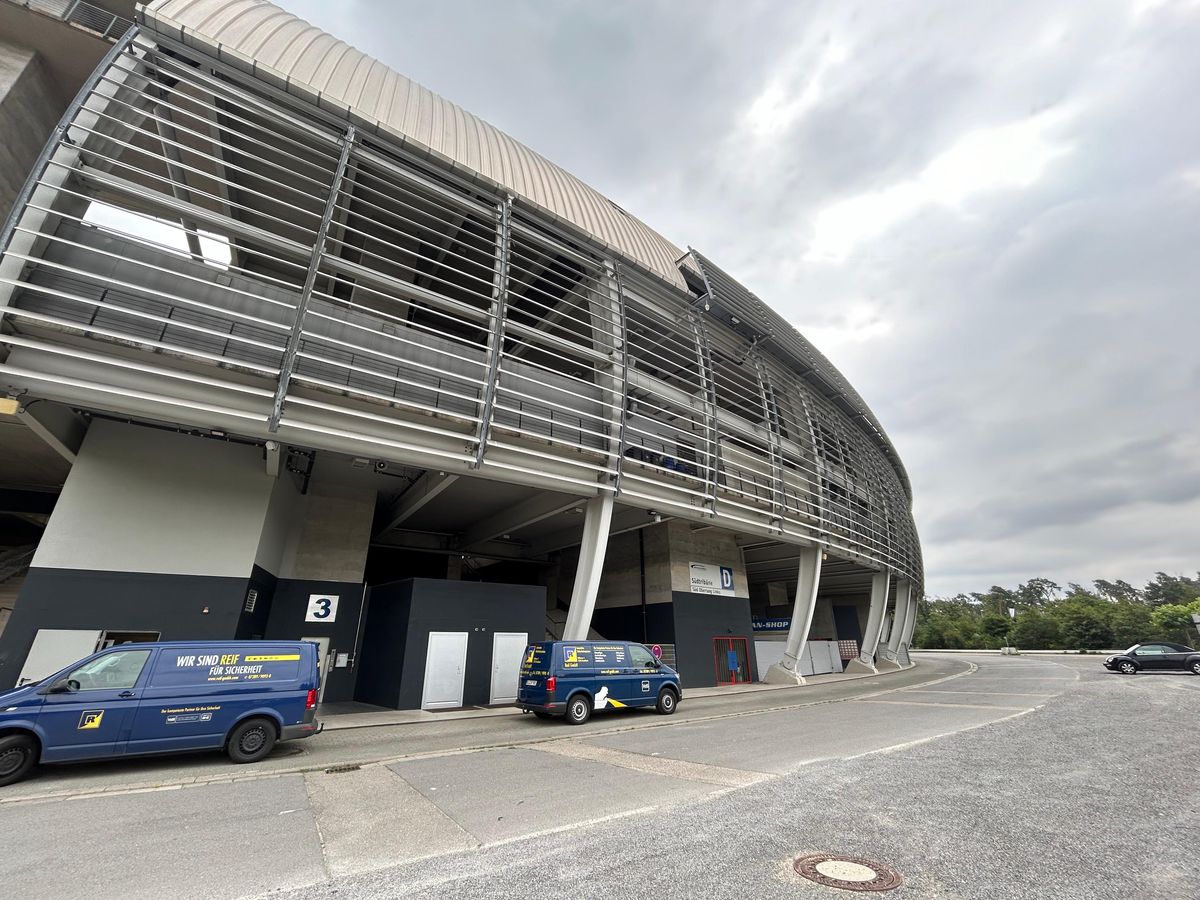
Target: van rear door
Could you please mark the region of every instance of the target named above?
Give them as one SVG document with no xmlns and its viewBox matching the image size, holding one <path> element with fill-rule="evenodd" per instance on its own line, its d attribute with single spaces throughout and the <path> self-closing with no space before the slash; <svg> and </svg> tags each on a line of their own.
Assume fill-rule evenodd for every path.
<svg viewBox="0 0 1200 900">
<path fill-rule="evenodd" d="M 518 704 L 525 703 L 534 706 L 545 706 L 547 698 L 546 685 L 547 679 L 551 673 L 553 643 L 546 642 L 529 645 L 526 649 L 519 669 L 518 692 Z"/>
</svg>

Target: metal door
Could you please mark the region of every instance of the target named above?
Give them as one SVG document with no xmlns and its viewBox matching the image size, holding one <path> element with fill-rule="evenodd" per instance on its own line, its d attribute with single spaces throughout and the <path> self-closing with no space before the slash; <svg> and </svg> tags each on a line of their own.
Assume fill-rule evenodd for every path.
<svg viewBox="0 0 1200 900">
<path fill-rule="evenodd" d="M 468 637 L 467 632 L 429 632 L 422 702 L 422 709 L 440 709 L 457 708 L 463 706 L 463 695 Z"/>
<path fill-rule="evenodd" d="M 80 630 L 42 629 L 37 632 L 17 682 L 17 686 L 41 680 L 96 651 L 98 642 L 103 632 L 99 630 Z"/>
<path fill-rule="evenodd" d="M 329 654 L 330 642 L 330 637 L 301 637 L 302 641 L 314 642 L 319 645 L 318 655 L 319 667 L 319 698 L 323 702 L 325 698 L 325 688 L 329 669 L 332 667 L 333 661 Z"/>
<path fill-rule="evenodd" d="M 528 642 L 528 633 L 510 633 L 494 632 L 493 637 L 492 668 L 490 695 L 489 704 L 512 703 L 516 701 L 520 674 L 520 668 Z"/>
<path fill-rule="evenodd" d="M 746 638 L 714 638 L 714 656 L 717 685 L 748 683 L 751 679 L 748 650 L 748 642 Z"/>
</svg>

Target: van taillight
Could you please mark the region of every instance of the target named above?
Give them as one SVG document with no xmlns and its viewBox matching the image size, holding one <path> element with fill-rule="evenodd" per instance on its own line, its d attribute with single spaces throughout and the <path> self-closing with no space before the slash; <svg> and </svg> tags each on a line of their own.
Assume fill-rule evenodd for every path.
<svg viewBox="0 0 1200 900">
<path fill-rule="evenodd" d="M 318 692 L 315 688 L 308 691 L 306 701 L 306 710 L 314 709 L 317 705 L 318 696 Z"/>
<path fill-rule="evenodd" d="M 553 675 L 547 678 L 546 685 L 546 690 L 548 694 L 554 692 L 556 685 L 556 679 Z"/>
</svg>

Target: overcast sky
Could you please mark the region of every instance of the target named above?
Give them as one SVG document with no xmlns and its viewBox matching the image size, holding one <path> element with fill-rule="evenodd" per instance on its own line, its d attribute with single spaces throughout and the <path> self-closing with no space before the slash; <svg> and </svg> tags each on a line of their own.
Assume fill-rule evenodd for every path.
<svg viewBox="0 0 1200 900">
<path fill-rule="evenodd" d="M 1141 584 L 1156 570 L 1193 573 L 1200 567 L 1200 56 L 1200 2 L 830 2 L 437 2 L 281 0 L 288 8 L 486 119 L 588 182 L 681 246 L 694 246 L 729 271 L 814 341 L 850 379 L 878 415 L 911 473 L 930 595 L 980 590 L 1042 574 L 1061 582 L 1120 577 Z"/>
</svg>

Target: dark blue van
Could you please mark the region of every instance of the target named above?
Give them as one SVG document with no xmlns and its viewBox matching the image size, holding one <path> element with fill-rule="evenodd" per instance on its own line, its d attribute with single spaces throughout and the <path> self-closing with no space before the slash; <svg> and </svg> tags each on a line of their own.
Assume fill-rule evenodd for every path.
<svg viewBox="0 0 1200 900">
<path fill-rule="evenodd" d="M 551 641 L 529 645 L 521 665 L 517 705 L 523 710 L 544 718 L 561 715 L 571 724 L 584 724 L 595 710 L 653 707 L 661 714 L 672 715 L 683 696 L 678 674 L 654 656 L 645 646 L 635 643 L 607 641 Z"/>
<path fill-rule="evenodd" d="M 317 644 L 310 642 L 229 641 L 122 644 L 103 650 L 35 684 L 0 693 L 0 786 L 21 780 L 38 762 L 52 763 L 222 748 L 234 762 L 247 763 L 263 759 L 278 741 L 308 737 L 320 731 L 316 718 L 319 683 Z"/>
</svg>

